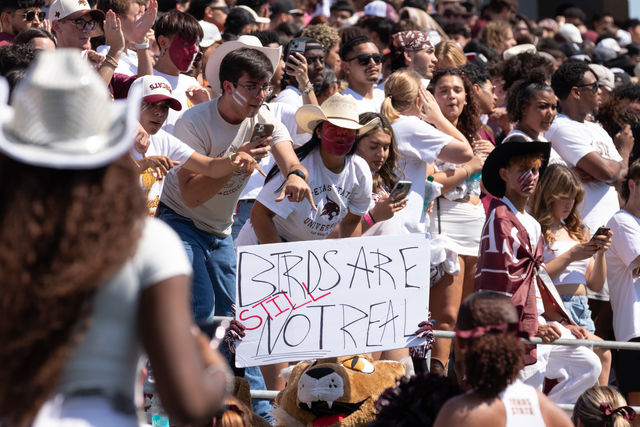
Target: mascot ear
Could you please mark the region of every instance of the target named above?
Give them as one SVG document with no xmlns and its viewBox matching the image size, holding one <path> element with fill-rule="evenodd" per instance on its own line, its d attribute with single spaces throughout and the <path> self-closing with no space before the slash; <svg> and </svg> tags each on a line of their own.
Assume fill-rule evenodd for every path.
<svg viewBox="0 0 640 427">
<path fill-rule="evenodd" d="M 286 367 L 281 370 L 278 376 L 283 379 L 286 383 L 288 383 L 291 376 L 293 370 L 295 366 L 291 365 Z"/>
</svg>

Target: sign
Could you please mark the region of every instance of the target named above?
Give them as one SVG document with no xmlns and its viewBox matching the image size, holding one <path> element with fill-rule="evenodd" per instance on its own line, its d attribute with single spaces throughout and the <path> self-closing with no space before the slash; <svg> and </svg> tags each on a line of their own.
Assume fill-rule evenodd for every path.
<svg viewBox="0 0 640 427">
<path fill-rule="evenodd" d="M 238 248 L 236 318 L 246 326 L 246 336 L 236 345 L 236 366 L 241 367 L 355 354 L 421 345 L 425 340 L 414 335 L 420 321 L 426 320 L 428 311 L 430 254 L 428 236 L 421 233 L 398 236 L 379 236 L 244 246 Z"/>
</svg>

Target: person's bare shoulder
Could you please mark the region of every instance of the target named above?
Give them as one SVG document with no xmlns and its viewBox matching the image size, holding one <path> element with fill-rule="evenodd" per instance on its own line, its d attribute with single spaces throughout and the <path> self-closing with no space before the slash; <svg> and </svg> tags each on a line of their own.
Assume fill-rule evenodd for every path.
<svg viewBox="0 0 640 427">
<path fill-rule="evenodd" d="M 544 421 L 547 427 L 572 427 L 573 425 L 568 415 L 546 396 L 539 391 L 537 391 L 540 408 Z"/>
<path fill-rule="evenodd" d="M 479 400 L 471 395 L 462 395 L 453 398 L 446 402 L 438 414 L 433 427 L 447 427 L 454 426 L 477 427 L 486 427 L 488 418 L 492 420 L 492 424 L 498 426 L 506 424 L 506 415 L 503 404 L 498 400 L 488 403 L 483 400 Z"/>
</svg>

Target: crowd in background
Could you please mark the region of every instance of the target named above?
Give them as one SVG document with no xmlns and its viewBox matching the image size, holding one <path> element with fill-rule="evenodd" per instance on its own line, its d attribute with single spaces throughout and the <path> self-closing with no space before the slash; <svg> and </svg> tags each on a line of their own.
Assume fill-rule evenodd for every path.
<svg viewBox="0 0 640 427">
<path fill-rule="evenodd" d="M 188 334 L 191 321 L 210 324 L 215 316 L 234 316 L 237 245 L 430 232 L 432 244 L 429 314 L 436 329 L 454 331 L 510 324 L 549 343 L 561 338 L 639 342 L 640 334 L 640 19 L 617 21 L 606 10 L 589 17 L 577 5 L 565 5 L 537 22 L 518 12 L 517 0 L 464 1 L 452 0 L 334 0 L 4 0 L 0 5 L 0 75 L 6 79 L 2 124 L 0 169 L 5 205 L 0 211 L 0 265 L 13 285 L 1 302 L 14 318 L 30 321 L 0 328 L 8 349 L 0 357 L 14 372 L 31 371 L 23 383 L 3 372 L 0 382 L 12 385 L 0 392 L 0 426 L 17 403 L 29 399 L 31 404 L 7 418 L 8 424 L 30 422 L 36 413 L 41 426 L 57 418 L 53 393 L 75 396 L 94 418 L 109 410 L 93 400 L 107 383 L 108 399 L 128 402 L 115 420 L 130 422 L 137 343 L 142 341 L 157 377 L 157 389 L 174 419 L 198 420 L 223 401 L 231 375 L 222 357 L 233 362 L 234 340 L 242 339 L 245 325 L 235 319 L 219 352 L 207 349 L 199 334 Z M 452 377 L 475 393 L 449 400 L 440 416 L 456 424 L 467 399 L 495 399 L 499 392 L 522 393 L 541 403 L 536 416 L 553 425 L 558 415 L 552 403 L 576 403 L 588 416 L 589 396 L 615 384 L 631 405 L 640 405 L 640 352 L 554 346 L 522 347 L 509 341 L 477 344 L 486 331 L 452 340 L 437 340 L 431 347 L 429 372 Z M 135 142 L 120 160 L 108 153 L 93 162 L 104 148 L 99 142 L 76 160 L 12 148 L 15 141 L 55 151 L 58 141 L 119 140 L 125 131 L 135 133 Z M 252 389 L 283 389 L 280 363 L 242 371 Z M 519 311 L 472 317 L 469 307 L 507 304 L 509 299 L 487 303 L 473 290 L 492 290 L 508 295 Z M 470 370 L 503 344 L 505 354 L 524 353 L 522 361 L 500 366 L 492 375 Z M 141 298 L 128 299 L 127 312 L 115 327 L 109 319 L 118 305 L 112 294 L 130 280 L 140 287 Z M 373 357 L 403 361 L 411 373 L 424 352 L 414 348 L 386 351 Z M 611 393 L 607 417 L 631 418 L 622 397 Z M 403 384 L 388 406 L 400 405 L 422 386 Z M 256 398 L 252 410 L 273 424 L 270 401 Z M 496 247 L 492 233 L 507 222 L 515 231 Z M 100 335 L 107 331 L 123 344 L 115 357 Z M 58 292 L 28 291 L 51 281 L 65 283 Z M 112 169 L 136 179 L 135 191 L 116 179 Z M 96 174 L 60 176 L 51 171 L 96 169 Z M 93 319 L 77 348 L 75 326 Z M 95 212 L 83 219 L 81 204 L 93 203 Z M 502 378 L 489 391 L 482 375 Z M 513 258 L 497 261 L 489 255 L 500 250 Z M 508 279 L 492 278 L 497 271 L 509 271 Z M 35 330 L 23 343 L 23 328 Z M 97 239 L 96 229 L 111 231 Z M 90 225 L 74 229 L 73 221 Z"/>
</svg>

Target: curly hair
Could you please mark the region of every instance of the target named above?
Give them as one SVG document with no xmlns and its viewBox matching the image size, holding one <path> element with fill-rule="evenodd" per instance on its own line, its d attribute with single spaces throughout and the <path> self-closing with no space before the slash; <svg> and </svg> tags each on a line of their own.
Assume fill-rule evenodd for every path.
<svg viewBox="0 0 640 427">
<path fill-rule="evenodd" d="M 376 132 L 381 131 L 385 133 L 391 137 L 391 144 L 389 147 L 389 154 L 386 160 L 378 172 L 373 178 L 373 192 L 377 192 L 383 185 L 390 191 L 399 179 L 395 173 L 399 156 L 397 148 L 397 143 L 390 123 L 385 117 L 378 113 L 366 112 L 359 115 L 359 123 L 363 125 L 377 118 L 380 120 L 379 124 L 363 134 L 358 133 L 355 144 L 357 146 L 362 139 Z"/>
<path fill-rule="evenodd" d="M 304 28 L 301 34 L 302 37 L 308 37 L 317 41 L 324 46 L 326 50 L 331 49 L 335 45 L 340 43 L 340 35 L 336 29 L 326 24 L 318 24 L 316 25 L 310 25 Z"/>
<path fill-rule="evenodd" d="M 399 427 L 422 426 L 428 427 L 433 425 L 440 409 L 446 401 L 463 393 L 456 382 L 449 378 L 437 374 L 419 373 L 412 377 L 404 377 L 398 380 L 395 388 L 389 388 L 382 393 L 374 405 L 377 412 L 376 419 L 369 425 L 373 427 L 394 426 Z"/>
<path fill-rule="evenodd" d="M 499 74 L 504 78 L 504 90 L 508 91 L 516 81 L 526 79 L 539 80 L 541 79 L 547 81 L 552 75 L 554 71 L 554 64 L 546 57 L 536 53 L 525 52 L 510 58 L 499 65 Z"/>
<path fill-rule="evenodd" d="M 457 126 L 458 130 L 465 136 L 470 143 L 476 139 L 476 135 L 482 124 L 480 118 L 480 113 L 478 104 L 476 99 L 473 95 L 472 87 L 471 83 L 462 70 L 458 68 L 450 69 L 436 70 L 429 86 L 430 91 L 435 95 L 438 83 L 444 76 L 456 76 L 461 79 L 465 92 L 465 104 L 458 119 Z"/>
<path fill-rule="evenodd" d="M 506 106 L 510 122 L 519 122 L 523 117 L 523 111 L 531 102 L 538 92 L 549 92 L 553 95 L 553 89 L 549 86 L 546 83 L 543 75 L 538 74 L 532 76 L 528 79 L 524 80 L 520 80 L 514 83 L 509 90 L 507 96 L 507 104 Z"/>
<path fill-rule="evenodd" d="M 0 208 L 0 288 L 0 307 L 4 320 L 0 325 L 0 339 L 3 344 L 0 354 L 0 406 L 1 422 L 10 425 L 28 424 L 38 409 L 54 390 L 60 378 L 66 358 L 87 327 L 92 307 L 92 298 L 101 283 L 117 271 L 134 252 L 141 230 L 142 221 L 146 214 L 145 201 L 137 181 L 137 171 L 130 158 L 124 157 L 106 167 L 90 170 L 57 170 L 26 165 L 0 155 L 0 196 L 3 202 Z"/>
<path fill-rule="evenodd" d="M 565 100 L 568 96 L 574 86 L 580 83 L 585 73 L 590 72 L 595 76 L 595 74 L 584 61 L 572 60 L 567 60 L 552 74 L 551 85 L 557 97 L 561 100 Z"/>
<path fill-rule="evenodd" d="M 523 360 L 524 348 L 518 337 L 512 333 L 497 333 L 489 332 L 479 337 L 468 339 L 457 338 L 465 348 L 464 357 L 465 374 L 468 383 L 480 397 L 487 398 L 495 397 L 517 378 L 518 372 L 523 368 Z M 497 325 L 504 323 L 518 323 L 517 311 L 507 296 L 493 292 L 476 292 L 465 299 L 461 305 L 457 319 L 456 330 L 469 330 L 478 326 Z"/>
<path fill-rule="evenodd" d="M 572 239 L 581 242 L 587 241 L 582 229 L 582 222 L 578 208 L 584 197 L 584 190 L 579 179 L 573 171 L 564 165 L 558 164 L 553 164 L 546 169 L 536 188 L 530 203 L 531 214 L 540 224 L 543 236 L 547 245 L 555 241 L 555 238 L 550 228 L 553 221 L 553 203 L 557 200 L 565 198 L 573 198 L 575 201 L 573 208 L 566 219 L 564 219 L 564 225 L 568 233 Z"/>
</svg>

